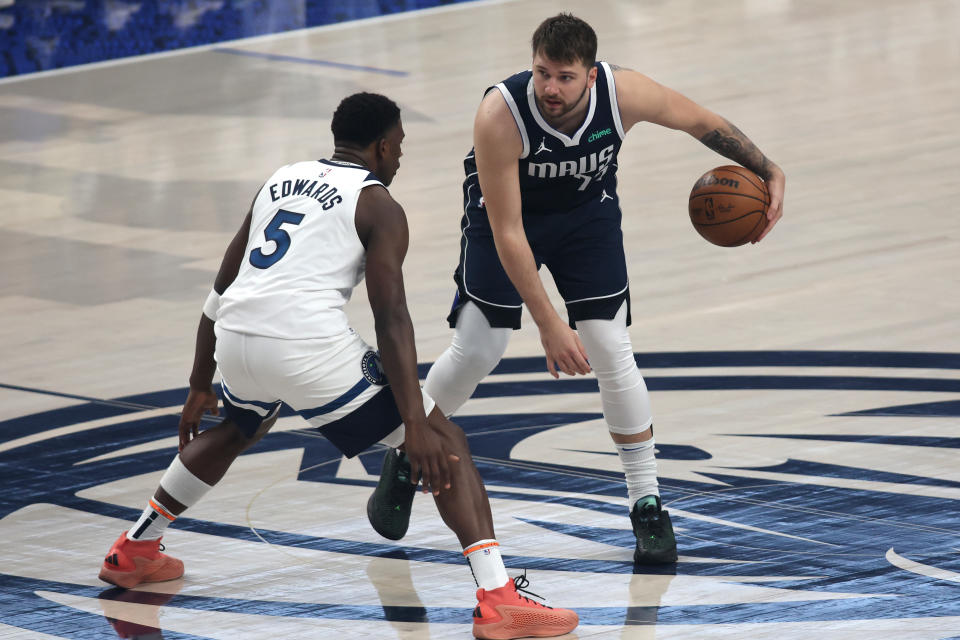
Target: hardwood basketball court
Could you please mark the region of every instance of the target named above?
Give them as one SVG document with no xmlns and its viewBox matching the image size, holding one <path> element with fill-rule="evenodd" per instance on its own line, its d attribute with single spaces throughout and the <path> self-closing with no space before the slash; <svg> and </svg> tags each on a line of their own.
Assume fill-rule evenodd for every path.
<svg viewBox="0 0 960 640">
<path fill-rule="evenodd" d="M 279 165 L 331 154 L 330 115 L 342 97 L 359 90 L 385 93 L 401 105 L 406 138 L 401 168 L 390 192 L 405 206 L 412 230 L 405 282 L 423 369 L 447 347 L 461 208 L 462 159 L 470 147 L 473 116 L 484 89 L 530 64 L 529 36 L 541 19 L 566 8 L 591 23 L 600 37 L 599 58 L 642 71 L 723 115 L 746 132 L 788 175 L 784 219 L 763 243 L 728 249 L 708 245 L 694 230 L 685 211 L 690 187 L 706 170 L 729 162 L 683 134 L 641 124 L 628 134 L 618 166 L 632 300 L 634 348 L 652 394 L 663 496 L 677 529 L 680 563 L 635 574 L 620 466 L 605 431 L 593 377 L 554 381 L 545 371 L 538 335 L 528 315 L 499 367 L 459 414 L 485 479 L 510 576 L 527 569 L 533 591 L 582 616 L 573 638 L 617 639 L 690 638 L 945 640 L 960 637 L 960 330 L 960 187 L 960 5 L 949 0 L 817 2 L 782 0 L 557 3 L 535 0 L 473 3 L 0 80 L 0 346 L 0 469 L 6 490 L 0 501 L 0 638 L 271 638 L 469 638 L 473 588 L 469 570 L 428 497 L 417 496 L 410 532 L 397 544 L 376 536 L 366 521 L 364 506 L 380 469 L 381 450 L 347 461 L 292 414 L 235 466 L 207 498 L 174 524 L 163 542 L 188 567 L 184 579 L 118 593 L 96 578 L 102 555 L 125 525 L 136 518 L 176 450 L 176 424 L 191 365 L 196 324 L 223 252 L 262 181 Z M 356 330 L 372 342 L 373 326 L 362 287 L 348 307 Z"/>
</svg>

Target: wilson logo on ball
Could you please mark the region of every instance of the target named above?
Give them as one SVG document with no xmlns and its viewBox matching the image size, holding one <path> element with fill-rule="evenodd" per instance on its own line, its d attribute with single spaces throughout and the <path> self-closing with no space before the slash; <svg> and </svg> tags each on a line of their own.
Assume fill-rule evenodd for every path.
<svg viewBox="0 0 960 640">
<path fill-rule="evenodd" d="M 717 177 L 711 171 L 696 182 L 695 188 L 718 184 L 724 186 L 730 186 L 736 189 L 739 189 L 739 181 L 724 177 Z"/>
</svg>

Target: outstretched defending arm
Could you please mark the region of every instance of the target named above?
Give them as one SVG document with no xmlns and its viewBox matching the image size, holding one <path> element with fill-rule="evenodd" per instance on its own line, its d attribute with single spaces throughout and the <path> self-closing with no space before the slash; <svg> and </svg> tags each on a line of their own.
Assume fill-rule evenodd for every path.
<svg viewBox="0 0 960 640">
<path fill-rule="evenodd" d="M 770 196 L 770 202 L 767 212 L 768 224 L 756 241 L 762 240 L 782 216 L 785 179 L 783 171 L 765 156 L 755 144 L 739 129 L 727 120 L 678 93 L 633 70 L 615 67 L 617 97 L 625 131 L 639 121 L 647 121 L 673 129 L 685 131 L 711 149 L 751 170 L 766 182 Z"/>
<path fill-rule="evenodd" d="M 190 389 L 179 421 L 179 447 L 180 451 L 193 438 L 197 436 L 200 421 L 205 412 L 209 411 L 212 415 L 219 415 L 218 398 L 212 387 L 212 382 L 216 367 L 214 356 L 216 341 L 214 330 L 214 318 L 209 315 L 215 313 L 215 303 L 217 298 L 224 293 L 236 277 L 243 259 L 249 235 L 253 205 L 247 214 L 240 228 L 229 245 L 224 256 L 212 291 L 198 325 L 193 368 L 189 379 Z M 214 301 L 213 309 L 208 309 L 210 298 Z"/>
<path fill-rule="evenodd" d="M 449 463 L 460 459 L 444 450 L 443 439 L 433 432 L 433 426 L 426 417 L 418 376 L 414 332 L 406 302 L 402 266 L 408 246 L 408 227 L 404 211 L 385 189 L 378 186 L 369 186 L 359 195 L 355 219 L 358 235 L 366 251 L 366 276 L 368 297 L 374 316 L 377 341 L 383 367 L 405 427 L 405 450 L 411 462 L 412 478 L 422 477 L 423 490 L 436 493 L 451 486 Z"/>
</svg>

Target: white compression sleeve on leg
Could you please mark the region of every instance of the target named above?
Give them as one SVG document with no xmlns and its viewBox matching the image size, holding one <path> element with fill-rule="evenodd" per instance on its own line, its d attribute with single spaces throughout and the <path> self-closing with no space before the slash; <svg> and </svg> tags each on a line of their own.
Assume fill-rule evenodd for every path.
<svg viewBox="0 0 960 640">
<path fill-rule="evenodd" d="M 626 303 L 624 303 L 613 320 L 577 320 L 577 330 L 586 349 L 590 363 L 599 384 L 603 414 L 611 432 L 624 435 L 640 434 L 652 425 L 652 418 L 648 390 L 634 358 L 632 346 L 626 324 Z"/>
<path fill-rule="evenodd" d="M 194 506 L 212 487 L 198 478 L 183 464 L 178 454 L 161 479 L 160 485 L 167 494 L 186 507 Z"/>
<path fill-rule="evenodd" d="M 599 384 L 603 414 L 612 434 L 635 435 L 643 433 L 653 424 L 648 391 L 634 359 L 633 351 L 626 325 L 626 302 L 612 320 L 590 320 L 577 322 L 578 331 Z M 629 500 L 628 508 L 632 509 L 637 500 L 648 495 L 659 495 L 654 440 L 652 436 L 643 442 L 615 443 L 624 471 Z"/>
<path fill-rule="evenodd" d="M 423 388 L 447 416 L 453 415 L 471 396 L 482 379 L 488 375 L 500 361 L 510 339 L 512 328 L 492 328 L 478 306 L 469 301 L 460 311 L 452 343 L 430 368 Z"/>
</svg>

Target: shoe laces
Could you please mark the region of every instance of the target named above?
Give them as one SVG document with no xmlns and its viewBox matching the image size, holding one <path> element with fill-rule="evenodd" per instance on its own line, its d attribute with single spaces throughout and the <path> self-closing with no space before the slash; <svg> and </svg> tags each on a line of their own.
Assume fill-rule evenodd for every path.
<svg viewBox="0 0 960 640">
<path fill-rule="evenodd" d="M 526 575 L 526 569 L 524 569 L 524 574 L 514 577 L 513 581 L 515 589 L 520 597 L 534 604 L 548 608 L 552 608 L 542 604 L 542 603 L 534 601 L 522 594 L 528 594 L 536 598 L 543 599 L 541 596 L 526 589 L 530 583 Z"/>
</svg>

